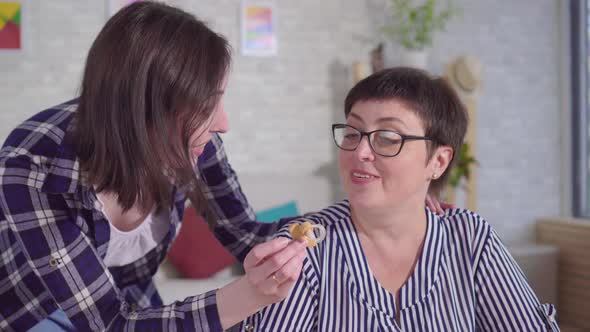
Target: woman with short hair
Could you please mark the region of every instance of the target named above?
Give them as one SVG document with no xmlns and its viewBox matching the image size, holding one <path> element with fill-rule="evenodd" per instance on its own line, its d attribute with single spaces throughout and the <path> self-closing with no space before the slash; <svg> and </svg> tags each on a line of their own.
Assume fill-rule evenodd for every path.
<svg viewBox="0 0 590 332">
<path fill-rule="evenodd" d="M 428 190 L 438 190 L 443 186 L 451 169 L 455 153 L 462 146 L 468 120 L 464 106 L 445 80 L 416 69 L 399 67 L 380 71 L 357 83 L 348 94 L 345 103 L 346 123 L 332 125 L 334 140 L 339 149 L 340 178 L 347 200 L 290 222 L 277 235 L 290 237 L 289 228 L 303 220 L 325 227 L 325 240 L 308 249 L 302 272 L 290 295 L 283 301 L 269 306 L 246 320 L 242 325 L 244 331 L 550 331 L 558 331 L 555 309 L 549 304 L 541 305 L 522 272 L 488 222 L 474 212 L 461 209 L 448 209 L 443 216 L 434 213 L 424 205 Z"/>
</svg>

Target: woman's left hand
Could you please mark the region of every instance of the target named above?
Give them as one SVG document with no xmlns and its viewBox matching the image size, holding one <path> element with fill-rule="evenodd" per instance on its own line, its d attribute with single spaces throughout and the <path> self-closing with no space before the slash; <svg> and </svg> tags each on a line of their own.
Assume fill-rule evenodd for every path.
<svg viewBox="0 0 590 332">
<path fill-rule="evenodd" d="M 426 199 L 426 204 L 429 209 L 434 212 L 441 215 L 445 213 L 444 210 L 445 209 L 453 208 L 456 207 L 452 204 L 447 203 L 439 201 L 436 197 L 430 194 L 427 194 Z"/>
<path fill-rule="evenodd" d="M 217 291 L 217 306 L 222 327 L 227 329 L 267 306 L 280 301 L 287 297 L 293 286 L 301 273 L 304 260 L 306 256 L 306 245 L 301 241 L 290 241 L 289 239 L 280 237 L 257 245 L 249 252 L 244 261 L 245 276 L 223 287 Z"/>
<path fill-rule="evenodd" d="M 281 301 L 286 298 L 295 283 L 299 277 L 306 254 L 306 246 L 304 241 L 291 241 L 286 238 L 280 237 L 258 245 L 254 247 L 244 260 L 244 268 L 248 282 L 258 299 L 262 299 L 264 306 Z"/>
</svg>

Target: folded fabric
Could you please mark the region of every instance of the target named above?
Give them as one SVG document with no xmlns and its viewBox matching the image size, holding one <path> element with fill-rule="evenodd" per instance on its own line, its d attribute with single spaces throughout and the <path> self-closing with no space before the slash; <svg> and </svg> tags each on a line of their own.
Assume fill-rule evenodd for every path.
<svg viewBox="0 0 590 332">
<path fill-rule="evenodd" d="M 260 211 L 256 213 L 257 220 L 261 222 L 272 222 L 277 221 L 282 218 L 290 217 L 299 215 L 298 209 L 297 205 L 295 201 L 291 201 L 284 204 L 279 205 L 271 208 Z"/>
<path fill-rule="evenodd" d="M 185 212 L 183 219 L 182 226 L 178 235 L 174 241 L 168 254 L 168 258 L 172 264 L 180 273 L 184 278 L 207 278 L 227 267 L 237 263 L 236 259 L 227 251 L 215 237 L 202 217 L 197 214 L 194 208 L 188 207 Z"/>
<path fill-rule="evenodd" d="M 221 244 L 215 237 L 202 217 L 197 214 L 194 208 L 188 206 L 184 215 L 181 229 L 168 254 L 168 258 L 172 264 L 184 278 L 207 278 L 229 266 L 234 265 L 237 261 Z M 291 201 L 256 213 L 257 220 L 261 222 L 273 222 L 286 217 L 296 216 L 299 214 L 296 202 Z"/>
</svg>

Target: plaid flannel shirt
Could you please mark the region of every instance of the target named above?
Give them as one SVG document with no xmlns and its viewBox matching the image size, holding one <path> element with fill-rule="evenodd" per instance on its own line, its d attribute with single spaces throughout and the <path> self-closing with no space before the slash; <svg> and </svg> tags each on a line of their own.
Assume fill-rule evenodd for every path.
<svg viewBox="0 0 590 332">
<path fill-rule="evenodd" d="M 25 331 L 57 309 L 61 307 L 78 330 L 131 330 L 150 331 L 171 330 L 222 331 L 216 303 L 216 290 L 188 297 L 183 301 L 164 306 L 151 279 L 165 256 L 178 231 L 183 214 L 186 196 L 175 190 L 175 199 L 170 211 L 170 230 L 161 242 L 144 257 L 128 265 L 117 267 L 106 267 L 103 261 L 107 250 L 110 234 L 108 222 L 98 207 L 95 191 L 82 180 L 75 151 L 65 138 L 73 115 L 77 107 L 77 101 L 73 100 L 37 114 L 12 131 L 0 152 L 0 331 Z M 254 245 L 269 238 L 283 223 L 268 224 L 256 223 L 253 211 L 242 192 L 236 176 L 228 162 L 220 139 L 216 134 L 199 159 L 197 170 L 206 184 L 205 193 L 210 206 L 217 216 L 214 232 L 220 241 L 241 261 Z"/>
</svg>

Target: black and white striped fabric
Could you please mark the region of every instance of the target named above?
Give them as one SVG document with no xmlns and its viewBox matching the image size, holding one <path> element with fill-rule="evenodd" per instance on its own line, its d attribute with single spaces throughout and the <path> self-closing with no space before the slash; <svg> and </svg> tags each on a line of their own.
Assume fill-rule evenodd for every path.
<svg viewBox="0 0 590 332">
<path fill-rule="evenodd" d="M 448 210 L 442 217 L 427 210 L 427 230 L 422 252 L 412 274 L 399 291 L 400 303 L 396 303 L 395 296 L 381 286 L 372 274 L 350 216 L 349 202 L 345 201 L 305 217 L 325 226 L 327 231 L 326 240 L 310 249 L 300 278 L 286 300 L 268 307 L 243 322 L 242 330 L 251 331 L 488 331 L 558 331 L 555 308 L 550 304 L 541 304 L 529 286 L 523 273 L 489 224 L 474 212 L 458 209 Z M 289 237 L 286 225 L 278 235 Z M 400 317 L 396 322 L 396 306 L 400 306 Z"/>
</svg>

